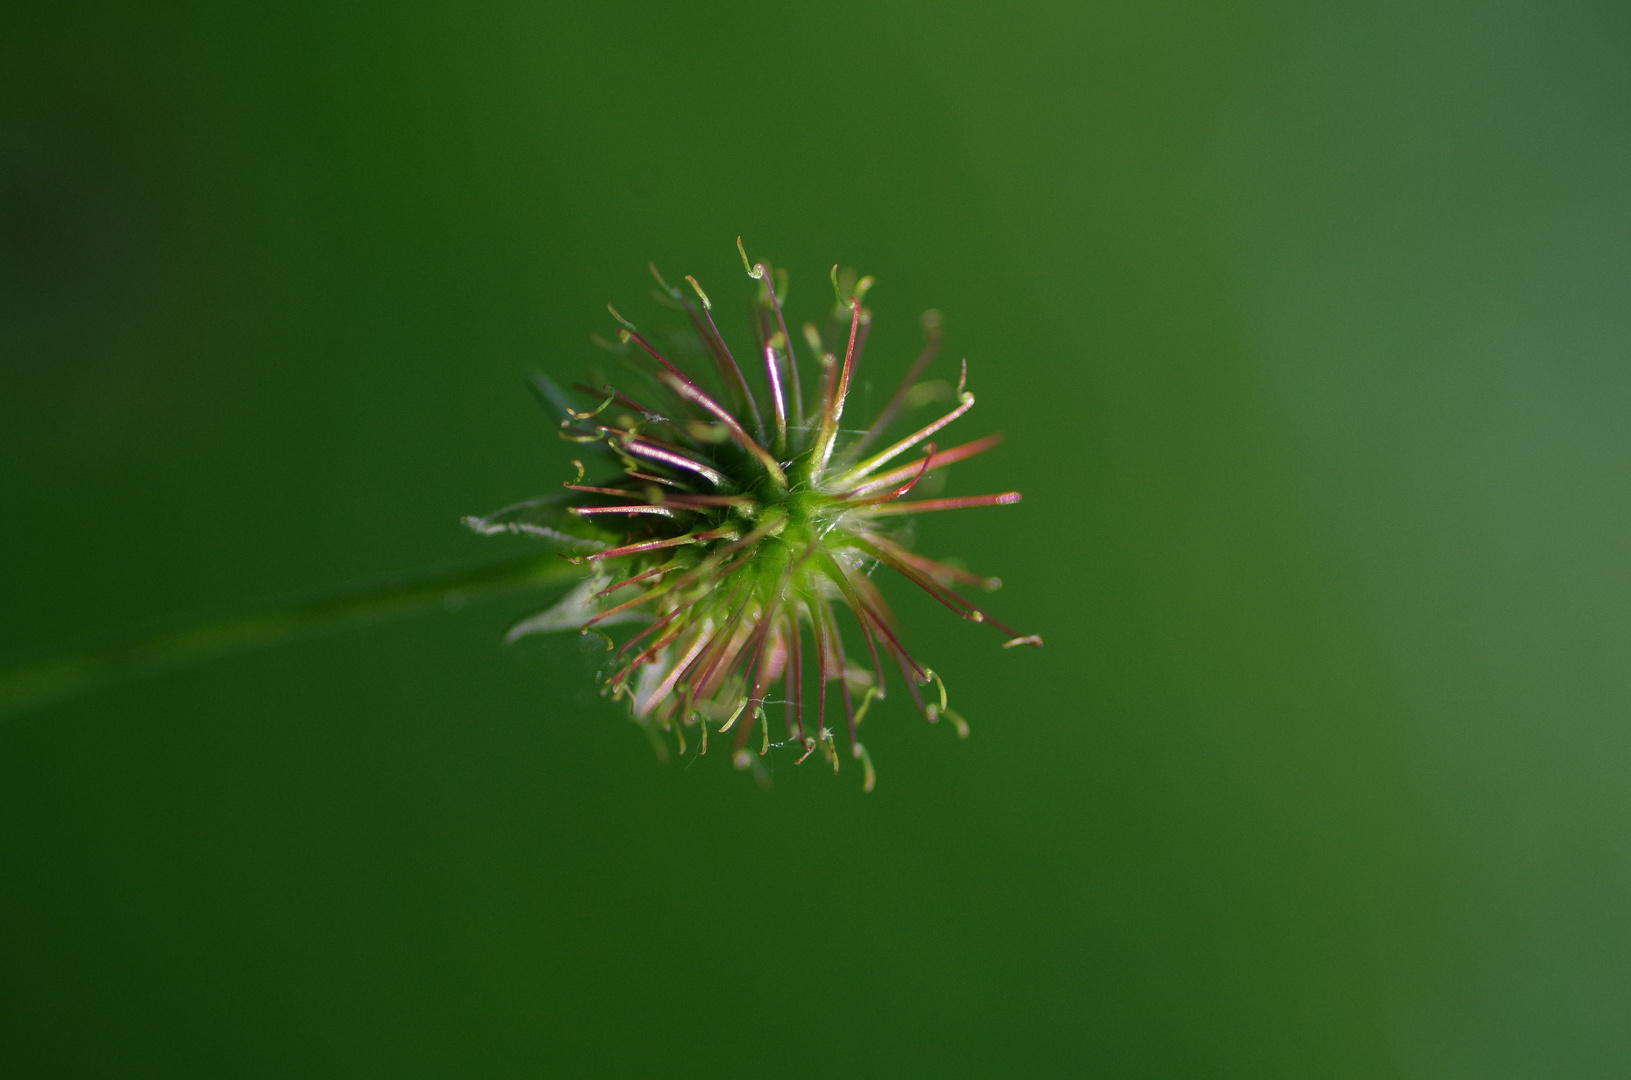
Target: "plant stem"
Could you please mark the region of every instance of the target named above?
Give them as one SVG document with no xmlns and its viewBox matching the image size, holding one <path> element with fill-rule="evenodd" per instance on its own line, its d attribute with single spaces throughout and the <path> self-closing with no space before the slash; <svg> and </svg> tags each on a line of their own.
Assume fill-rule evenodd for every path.
<svg viewBox="0 0 1631 1080">
<path fill-rule="evenodd" d="M 129 679 L 237 652 L 246 651 L 328 631 L 358 627 L 438 609 L 451 610 L 478 596 L 484 597 L 584 576 L 584 571 L 550 552 L 458 569 L 392 579 L 315 598 L 280 608 L 108 642 L 0 672 L 0 718 L 27 712 Z"/>
</svg>

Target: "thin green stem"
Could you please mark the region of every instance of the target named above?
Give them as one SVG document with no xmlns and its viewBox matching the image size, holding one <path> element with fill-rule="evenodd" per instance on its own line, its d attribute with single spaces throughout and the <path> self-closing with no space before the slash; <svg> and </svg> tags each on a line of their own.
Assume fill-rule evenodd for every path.
<svg viewBox="0 0 1631 1080">
<path fill-rule="evenodd" d="M 440 609 L 456 609 L 469 600 L 582 577 L 585 572 L 550 552 L 458 569 L 398 578 L 307 600 L 280 608 L 100 644 L 0 672 L 0 718 L 40 708 L 132 678 L 334 630 L 353 628 Z"/>
</svg>

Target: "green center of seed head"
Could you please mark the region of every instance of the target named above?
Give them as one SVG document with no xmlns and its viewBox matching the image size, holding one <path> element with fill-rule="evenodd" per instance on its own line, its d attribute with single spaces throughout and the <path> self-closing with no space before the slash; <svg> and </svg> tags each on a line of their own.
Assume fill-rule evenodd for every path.
<svg viewBox="0 0 1631 1080">
<path fill-rule="evenodd" d="M 808 548 L 820 534 L 823 516 L 833 505 L 834 499 L 819 492 L 804 489 L 791 491 L 779 491 L 773 496 L 762 501 L 753 516 L 754 528 L 769 528 L 764 539 L 774 540 L 785 546 L 802 551 Z"/>
</svg>

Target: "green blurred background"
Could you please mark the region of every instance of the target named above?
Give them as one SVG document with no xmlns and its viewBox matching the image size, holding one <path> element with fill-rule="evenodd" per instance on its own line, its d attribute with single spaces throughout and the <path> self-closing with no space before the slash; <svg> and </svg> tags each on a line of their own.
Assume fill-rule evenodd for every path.
<svg viewBox="0 0 1631 1080">
<path fill-rule="evenodd" d="M 870 371 L 881 394 L 914 354 L 920 310 L 939 306 L 980 401 L 962 437 L 1002 429 L 1007 445 L 954 471 L 954 494 L 1023 487 L 1024 504 L 924 520 L 918 547 L 1004 576 L 993 610 L 1048 646 L 1019 651 L 895 588 L 917 654 L 947 675 L 975 734 L 964 744 L 891 701 L 868 721 L 880 788 L 780 760 L 768 795 L 718 756 L 662 767 L 617 707 L 598 698 L 577 637 L 499 644 L 525 597 L 220 661 L 9 720 L 0 729 L 0 1071 L 9 1076 L 594 1076 L 1615 1077 L 1631 1075 L 1631 431 L 1631 13 L 1610 1 L 1003 5 L 79 3 L 20 0 L 0 18 L 0 658 L 42 654 L 119 628 L 231 611 L 377 575 L 525 550 L 463 532 L 457 518 L 552 489 L 570 456 L 522 385 L 535 367 L 568 381 L 594 360 L 606 302 L 650 312 L 645 263 L 699 276 L 726 313 L 746 302 L 734 241 L 793 270 L 793 312 L 815 315 L 834 261 L 878 275 Z"/>
</svg>

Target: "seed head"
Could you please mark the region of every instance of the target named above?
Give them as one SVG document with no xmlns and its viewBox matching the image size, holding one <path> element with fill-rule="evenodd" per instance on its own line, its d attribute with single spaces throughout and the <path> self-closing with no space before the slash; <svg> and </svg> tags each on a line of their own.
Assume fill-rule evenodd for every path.
<svg viewBox="0 0 1631 1080">
<path fill-rule="evenodd" d="M 828 714 L 841 712 L 851 755 L 862 763 L 866 790 L 875 783 L 872 761 L 856 732 L 870 706 L 890 689 L 885 666 L 894 666 L 915 707 L 931 724 L 945 717 L 966 737 L 968 724 L 949 707 L 944 679 L 912 657 L 901 643 L 895 618 L 869 575 L 880 564 L 897 573 L 967 621 L 988 624 L 1005 636 L 1004 647 L 1042 644 L 1040 637 L 1020 635 L 953 590 L 955 584 L 995 590 L 1001 582 L 914 554 L 897 527 L 906 514 L 1017 503 L 1018 491 L 949 498 L 906 498 L 930 471 L 979 454 L 1001 442 L 996 434 L 942 450 L 931 439 L 974 406 L 964 362 L 948 413 L 877 449 L 898 414 L 932 396 L 936 385 L 920 383 L 941 342 L 939 314 L 925 313 L 926 346 L 877 416 L 862 431 L 840 427 L 873 314 L 862 302 L 873 280 L 833 270 L 834 304 L 825 333 L 810 323 L 801 328 L 808 358 L 800 360 L 783 313 L 787 276 L 741 253 L 744 267 L 757 286 L 752 308 L 756 345 L 753 386 L 714 323 L 711 300 L 693 277 L 688 291 L 668 285 L 652 266 L 660 301 L 682 310 L 713 369 L 709 386 L 674 364 L 613 307 L 617 343 L 604 342 L 631 362 L 632 390 L 577 385 L 581 406 L 540 375 L 535 385 L 561 417 L 561 437 L 580 447 L 594 469 L 578 459 L 566 494 L 522 503 L 465 523 L 481 533 L 522 533 L 554 544 L 587 571 L 585 580 L 557 605 L 512 627 L 509 638 L 565 628 L 602 637 L 612 655 L 603 691 L 625 701 L 665 757 L 664 732 L 685 752 L 689 728 L 705 754 L 710 736 L 731 735 L 734 763 L 764 776 L 759 758 L 773 746 L 792 745 L 804 760 L 819 748 L 836 772 L 840 759 Z M 781 704 L 786 739 L 773 739 L 767 705 Z M 619 643 L 606 630 L 627 622 L 646 625 Z"/>
</svg>

